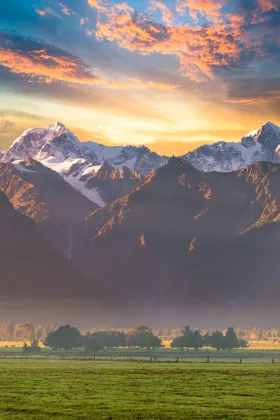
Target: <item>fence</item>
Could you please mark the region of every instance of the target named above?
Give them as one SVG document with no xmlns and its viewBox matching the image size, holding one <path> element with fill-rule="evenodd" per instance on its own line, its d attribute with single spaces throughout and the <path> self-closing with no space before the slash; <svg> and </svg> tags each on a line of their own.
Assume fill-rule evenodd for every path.
<svg viewBox="0 0 280 420">
<path fill-rule="evenodd" d="M 119 361 L 124 362 L 169 363 L 204 363 L 208 364 L 219 363 L 232 363 L 236 364 L 251 363 L 280 364 L 280 356 L 275 356 L 269 357 L 268 355 L 264 355 L 261 357 L 253 357 L 247 354 L 242 357 L 236 356 L 226 357 L 226 355 L 213 355 L 209 356 L 201 355 L 202 356 L 196 355 L 193 356 L 185 355 L 180 356 L 168 354 L 167 355 L 157 354 L 145 355 L 147 354 L 126 354 L 122 355 L 111 353 L 87 353 L 79 352 L 75 353 L 51 352 L 46 353 L 44 352 L 33 353 L 17 352 L 4 352 L 0 354 L 0 360 L 6 359 L 13 360 L 69 360 L 101 362 L 110 361 L 118 362 Z"/>
</svg>

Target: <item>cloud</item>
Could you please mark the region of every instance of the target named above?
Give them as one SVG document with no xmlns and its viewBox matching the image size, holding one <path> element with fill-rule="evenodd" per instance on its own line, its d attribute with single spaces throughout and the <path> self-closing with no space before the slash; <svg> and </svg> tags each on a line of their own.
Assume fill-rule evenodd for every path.
<svg viewBox="0 0 280 420">
<path fill-rule="evenodd" d="M 248 105 L 275 104 L 280 101 L 280 78 L 270 78 L 270 79 L 260 76 L 254 78 L 245 78 L 241 80 L 240 79 L 229 81 L 227 87 L 227 99 L 223 102 Z"/>
<path fill-rule="evenodd" d="M 38 15 L 43 16 L 50 16 L 61 19 L 61 15 L 60 17 L 55 11 L 54 13 L 54 10 L 49 7 L 45 9 L 35 9 L 35 11 Z"/>
<path fill-rule="evenodd" d="M 107 11 L 106 6 L 102 4 L 102 0 L 88 0 L 88 4 L 92 7 L 98 10 L 98 11 L 105 12 Z"/>
<path fill-rule="evenodd" d="M 100 79 L 94 74 L 92 69 L 81 59 L 69 54 L 62 50 L 50 44 L 45 44 L 35 40 L 12 35 L 2 32 L 0 35 L 0 46 L 1 50 L 0 57 L 0 65 L 5 67 L 14 73 L 28 76 L 30 80 L 34 79 L 39 82 L 45 82 L 50 83 L 56 80 L 69 83 L 88 84 L 93 84 L 100 83 Z"/>
<path fill-rule="evenodd" d="M 188 9 L 189 14 L 192 18 L 194 20 L 198 22 L 199 20 L 199 16 L 201 15 L 212 21 L 219 22 L 219 18 L 221 18 L 223 13 L 222 10 L 226 3 L 226 0 L 177 0 L 176 10 L 181 14 L 186 13 L 186 9 Z"/>
<path fill-rule="evenodd" d="M 242 0 L 239 7 L 237 2 L 233 4 L 227 0 L 182 0 L 177 2 L 176 10 L 186 21 L 174 20 L 174 15 L 164 3 L 154 0 L 150 0 L 150 6 L 153 10 L 162 12 L 162 23 L 156 22 L 150 15 L 136 11 L 127 3 L 122 3 L 107 5 L 106 10 L 101 7 L 102 3 L 98 0 L 100 14 L 97 19 L 96 32 L 97 39 L 116 43 L 121 48 L 147 56 L 153 54 L 169 55 L 177 57 L 180 63 L 179 70 L 182 75 L 198 82 L 205 82 L 216 79 L 220 69 L 234 69 L 246 62 L 273 60 L 280 54 L 275 51 L 280 44 L 280 15 L 275 16 L 275 12 L 279 9 L 279 0 L 259 0 L 255 2 L 249 2 L 251 7 L 245 7 L 244 0 Z"/>
<path fill-rule="evenodd" d="M 214 67 L 230 67 L 235 65 L 239 62 L 242 53 L 246 47 L 246 39 L 243 28 L 244 21 L 242 17 L 238 17 L 232 14 L 228 14 L 222 20 L 209 25 L 193 26 L 189 24 L 169 26 L 156 22 L 144 14 L 137 14 L 134 9 L 126 3 L 121 3 L 110 7 L 105 13 L 100 16 L 97 22 L 96 37 L 101 40 L 106 39 L 117 44 L 121 47 L 133 52 L 137 51 L 144 55 L 159 53 L 165 55 L 176 55 L 180 62 L 180 72 L 185 76 L 197 81 L 204 81 L 214 78 Z M 211 3 L 204 1 L 204 8 Z M 154 2 L 154 6 L 159 6 L 158 2 Z M 199 5 L 193 1 L 193 6 Z"/>
<path fill-rule="evenodd" d="M 76 12 L 75 12 L 66 6 L 62 3 L 60 3 L 62 2 L 58 3 L 61 8 L 62 13 L 67 16 L 76 15 Z"/>
<path fill-rule="evenodd" d="M 64 82 L 83 83 L 99 83 L 99 78 L 94 75 L 89 69 L 72 59 L 72 61 L 69 57 L 59 56 L 61 57 L 53 56 L 47 52 L 47 48 L 39 50 L 30 50 L 27 56 L 21 52 L 8 49 L 2 49 L 0 57 L 0 65 L 9 68 L 14 73 L 28 75 L 31 79 L 36 77 L 39 82 L 43 81 L 49 83 L 55 80 L 59 80 Z"/>
<path fill-rule="evenodd" d="M 113 88 L 122 89 L 144 89 L 149 88 L 149 87 L 157 90 L 166 91 L 170 91 L 174 92 L 179 90 L 180 86 L 178 85 L 171 84 L 164 82 L 148 80 L 142 80 L 138 78 L 134 77 L 128 77 L 127 79 L 123 81 L 118 81 L 120 80 L 113 79 L 108 82 L 108 86 Z"/>
<path fill-rule="evenodd" d="M 14 127 L 14 123 L 10 121 L 5 119 L 6 120 L 1 120 L 0 123 L 0 134 L 2 135 L 10 132 L 13 127 Z"/>
<path fill-rule="evenodd" d="M 259 6 L 262 12 L 268 12 L 272 10 L 274 10 L 276 11 L 280 9 L 280 4 L 279 0 L 259 0 Z"/>
<path fill-rule="evenodd" d="M 161 12 L 162 16 L 162 20 L 165 24 L 170 25 L 172 25 L 174 17 L 174 13 L 163 3 L 159 1 L 154 0 L 150 0 L 151 10 L 158 10 Z"/>
<path fill-rule="evenodd" d="M 60 82 L 68 84 L 88 85 L 99 86 L 104 88 L 119 89 L 155 89 L 163 91 L 175 91 L 179 89 L 179 85 L 171 84 L 163 80 L 142 80 L 138 78 L 122 77 L 119 80 L 115 78 L 108 78 L 97 76 L 92 68 L 87 65 L 83 60 L 64 51 L 52 45 L 35 40 L 5 33 L 0 34 L 0 46 L 1 50 L 0 57 L 0 65 L 4 67 L 13 73 L 28 77 L 29 82 L 40 84 L 51 84 L 55 82 Z"/>
</svg>

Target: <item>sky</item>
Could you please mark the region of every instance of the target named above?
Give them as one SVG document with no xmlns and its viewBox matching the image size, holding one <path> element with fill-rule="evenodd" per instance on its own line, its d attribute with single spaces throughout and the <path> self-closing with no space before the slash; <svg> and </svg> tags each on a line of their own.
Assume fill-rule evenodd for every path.
<svg viewBox="0 0 280 420">
<path fill-rule="evenodd" d="M 4 150 L 26 129 L 32 127 L 44 127 L 56 121 L 62 122 L 83 141 L 92 140 L 108 145 L 123 144 L 146 145 L 161 154 L 178 155 L 206 143 L 221 141 L 239 141 L 243 135 L 269 121 L 280 124 L 280 0 L 128 0 L 124 2 L 116 0 L 14 0 L 0 4 L 0 149 Z"/>
</svg>

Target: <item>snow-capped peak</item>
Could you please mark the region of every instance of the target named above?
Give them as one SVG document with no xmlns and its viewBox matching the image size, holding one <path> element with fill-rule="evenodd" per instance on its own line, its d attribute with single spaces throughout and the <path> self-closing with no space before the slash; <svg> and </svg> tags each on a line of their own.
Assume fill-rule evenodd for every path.
<svg viewBox="0 0 280 420">
<path fill-rule="evenodd" d="M 151 172 L 161 166 L 168 162 L 168 157 L 161 156 L 152 151 L 148 148 L 144 146 L 139 147 L 130 145 L 122 146 L 107 146 L 99 144 L 98 143 L 89 141 L 84 144 L 95 152 L 101 164 L 107 161 L 109 165 L 115 168 L 120 168 L 124 166 L 130 169 L 143 175 L 145 175 Z"/>
<path fill-rule="evenodd" d="M 34 128 L 27 130 L 17 139 L 15 141 L 2 158 L 3 161 L 20 160 L 24 160 L 30 157 L 40 161 L 53 157 L 57 160 L 61 162 L 69 158 L 82 158 L 98 165 L 99 162 L 94 152 L 85 146 L 76 138 L 72 132 L 65 127 L 62 123 L 57 122 L 43 129 Z"/>
<path fill-rule="evenodd" d="M 276 125 L 274 123 L 268 122 L 264 124 L 259 128 L 250 132 L 243 137 L 244 138 L 253 138 L 256 140 L 257 140 L 261 133 L 265 133 L 270 132 L 268 131 L 274 132 L 277 134 L 279 133 L 280 135 L 280 128 Z"/>
<path fill-rule="evenodd" d="M 62 130 L 66 130 L 66 128 L 63 123 L 57 122 L 56 122 L 52 124 L 47 128 L 50 130 L 57 131 Z"/>
<path fill-rule="evenodd" d="M 244 136 L 239 143 L 233 143 L 219 142 L 212 145 L 205 145 L 189 153 L 182 157 L 199 170 L 206 172 L 214 171 L 223 172 L 229 172 L 243 168 L 248 165 L 256 163 L 260 161 L 276 162 L 280 162 L 280 133 L 280 128 L 273 123 L 267 122 L 262 126 Z"/>
</svg>

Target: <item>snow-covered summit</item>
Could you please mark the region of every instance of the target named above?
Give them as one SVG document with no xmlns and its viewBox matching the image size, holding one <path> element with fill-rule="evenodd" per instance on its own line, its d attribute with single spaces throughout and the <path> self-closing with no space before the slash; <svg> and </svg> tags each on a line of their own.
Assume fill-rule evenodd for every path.
<svg viewBox="0 0 280 420">
<path fill-rule="evenodd" d="M 61 162 L 69 158 L 84 158 L 91 162 L 98 163 L 98 160 L 94 152 L 85 146 L 81 144 L 71 131 L 66 128 L 62 123 L 57 122 L 45 128 L 34 128 L 27 130 L 18 138 L 14 142 L 2 158 L 3 161 L 20 160 L 24 160 L 30 157 L 40 161 L 53 157 L 57 160 Z"/>
<path fill-rule="evenodd" d="M 260 161 L 264 161 L 280 163 L 280 128 L 275 124 L 268 122 L 256 130 L 250 132 L 242 138 L 240 143 L 228 142 L 219 142 L 212 145 L 204 145 L 182 157 L 197 169 L 206 172 L 216 171 L 219 172 L 229 172 L 243 168 L 248 165 L 256 163 Z"/>
<path fill-rule="evenodd" d="M 100 163 L 104 163 L 106 160 L 113 168 L 120 168 L 124 166 L 143 175 L 145 175 L 151 172 L 161 166 L 167 163 L 168 159 L 167 157 L 161 156 L 144 146 L 140 146 L 140 147 L 128 145 L 120 146 L 108 146 L 102 145 L 98 143 L 89 141 L 90 142 L 83 143 L 89 148 L 94 151 L 97 156 Z"/>
<path fill-rule="evenodd" d="M 13 160 L 24 160 L 31 157 L 39 161 L 46 162 L 55 159 L 55 163 L 62 163 L 68 159 L 84 159 L 88 164 L 101 165 L 106 161 L 114 168 L 121 168 L 124 166 L 143 175 L 145 175 L 166 163 L 168 158 L 160 156 L 143 146 L 139 147 L 127 145 L 125 146 L 106 146 L 90 141 L 81 143 L 77 137 L 61 123 L 57 122 L 45 128 L 34 128 L 26 130 L 20 137 L 16 139 L 9 149 L 0 158 L 5 162 Z"/>
</svg>

